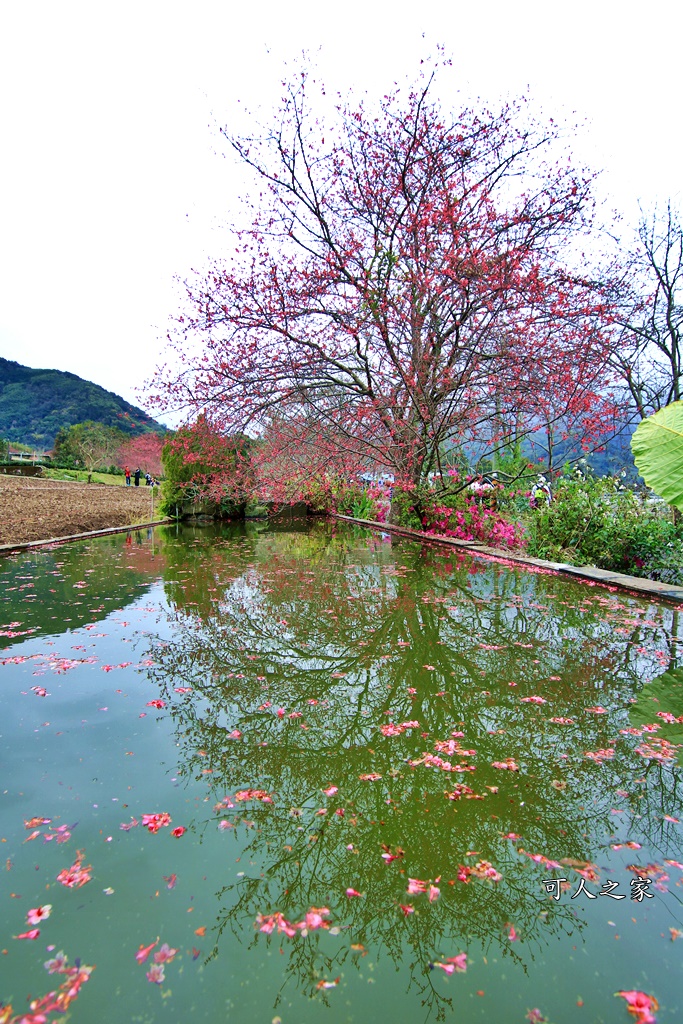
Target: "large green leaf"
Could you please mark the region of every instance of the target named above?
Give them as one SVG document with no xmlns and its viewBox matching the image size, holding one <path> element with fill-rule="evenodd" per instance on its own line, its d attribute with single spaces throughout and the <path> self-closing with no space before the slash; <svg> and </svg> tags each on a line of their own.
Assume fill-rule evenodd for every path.
<svg viewBox="0 0 683 1024">
<path fill-rule="evenodd" d="M 648 486 L 669 503 L 683 510 L 683 400 L 673 403 L 641 422 L 631 438 L 631 446 L 636 466 Z"/>
</svg>

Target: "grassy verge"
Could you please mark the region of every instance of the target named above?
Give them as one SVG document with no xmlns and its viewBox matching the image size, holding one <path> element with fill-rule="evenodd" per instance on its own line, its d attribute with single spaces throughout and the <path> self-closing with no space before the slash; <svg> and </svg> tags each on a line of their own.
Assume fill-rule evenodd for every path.
<svg viewBox="0 0 683 1024">
<path fill-rule="evenodd" d="M 89 474 L 84 470 L 53 469 L 43 468 L 43 477 L 47 479 L 85 483 L 87 482 Z M 123 475 L 100 472 L 95 472 L 91 473 L 93 483 L 125 486 L 125 478 Z"/>
</svg>

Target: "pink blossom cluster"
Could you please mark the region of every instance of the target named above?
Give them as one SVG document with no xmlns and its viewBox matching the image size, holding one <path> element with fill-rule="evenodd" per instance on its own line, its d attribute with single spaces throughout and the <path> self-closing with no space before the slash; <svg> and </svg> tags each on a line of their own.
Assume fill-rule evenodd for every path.
<svg viewBox="0 0 683 1024">
<path fill-rule="evenodd" d="M 160 827 L 167 827 L 171 822 L 171 816 L 166 812 L 160 812 L 162 813 L 146 814 L 142 814 L 142 822 L 143 826 L 147 827 L 150 833 L 157 833 Z"/>
<path fill-rule="evenodd" d="M 407 889 L 407 894 L 415 895 L 426 894 L 430 902 L 434 902 L 440 896 L 440 890 L 438 886 L 432 883 L 413 878 L 409 878 L 409 883 Z M 437 883 L 441 879 L 436 879 Z"/>
<path fill-rule="evenodd" d="M 330 913 L 328 908 L 321 908 L 311 907 L 302 921 L 295 923 L 289 922 L 280 911 L 267 915 L 257 914 L 256 925 L 260 931 L 269 934 L 274 932 L 293 937 L 299 932 L 305 935 L 310 931 L 329 928 L 330 924 L 327 919 Z"/>
<path fill-rule="evenodd" d="M 526 543 L 523 528 L 518 524 L 509 522 L 494 510 L 482 508 L 474 502 L 469 502 L 465 510 L 454 510 L 444 506 L 434 505 L 423 518 L 423 527 L 427 533 L 443 535 L 466 541 L 476 541 L 495 547 L 513 549 L 523 548 Z"/>
<path fill-rule="evenodd" d="M 79 888 L 91 880 L 91 874 L 92 870 L 91 866 L 82 866 L 82 860 L 84 855 L 82 851 L 77 851 L 76 859 L 70 868 L 61 870 L 57 876 L 57 880 L 66 887 L 73 888 Z"/>
<path fill-rule="evenodd" d="M 51 1013 L 63 1014 L 67 1011 L 70 1004 L 79 995 L 81 987 L 88 981 L 94 967 L 81 964 L 73 967 L 68 966 L 68 958 L 60 951 L 51 959 L 43 964 L 50 975 L 63 975 L 63 980 L 57 989 L 49 992 L 43 997 L 31 1000 L 29 1006 L 30 1012 L 13 1015 L 12 1005 L 0 1005 L 0 1021 L 4 1024 L 47 1024 Z"/>
<path fill-rule="evenodd" d="M 454 765 L 438 756 L 430 753 L 424 753 L 419 759 L 410 761 L 409 764 L 412 768 L 421 764 L 436 767 L 444 771 L 451 772 L 466 772 L 475 770 L 475 766 L 463 765 Z"/>
<path fill-rule="evenodd" d="M 399 735 L 408 729 L 419 728 L 419 722 L 413 720 L 398 724 L 391 723 L 380 726 L 380 730 L 384 736 L 394 736 Z"/>
<path fill-rule="evenodd" d="M 495 869 L 491 863 L 485 860 L 480 860 L 473 866 L 459 865 L 457 876 L 459 881 L 467 883 L 470 877 L 474 877 L 481 880 L 488 880 L 496 883 L 502 880 L 502 874 Z"/>
</svg>

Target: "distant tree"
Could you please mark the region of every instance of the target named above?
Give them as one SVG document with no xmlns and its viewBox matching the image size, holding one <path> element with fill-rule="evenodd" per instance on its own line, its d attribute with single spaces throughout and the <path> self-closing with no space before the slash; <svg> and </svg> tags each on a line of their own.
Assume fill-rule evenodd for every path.
<svg viewBox="0 0 683 1024">
<path fill-rule="evenodd" d="M 125 438 L 124 434 L 118 430 L 93 421 L 87 421 L 74 425 L 65 430 L 60 430 L 57 436 L 54 449 L 55 461 L 63 465 L 71 463 L 74 467 L 83 467 L 88 473 L 88 482 L 91 482 L 93 470 L 103 467 L 108 468 L 115 463 L 117 454 Z"/>
<path fill-rule="evenodd" d="M 160 435 L 152 433 L 146 433 L 125 441 L 116 455 L 115 462 L 121 469 L 128 465 L 131 469 L 139 468 L 157 478 L 162 475 L 162 451 L 165 441 Z"/>
<path fill-rule="evenodd" d="M 642 218 L 638 234 L 638 242 L 627 263 L 624 279 L 618 288 L 619 300 L 617 321 L 621 331 L 620 342 L 614 349 L 613 362 L 634 404 L 639 419 L 643 419 L 670 404 L 683 398 L 683 225 L 679 214 L 669 202 L 664 213 L 655 211 L 651 216 Z"/>
</svg>

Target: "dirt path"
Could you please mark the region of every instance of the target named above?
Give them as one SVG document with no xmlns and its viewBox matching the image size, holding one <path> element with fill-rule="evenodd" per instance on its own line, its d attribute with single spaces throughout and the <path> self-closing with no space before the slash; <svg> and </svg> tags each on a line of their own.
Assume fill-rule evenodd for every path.
<svg viewBox="0 0 683 1024">
<path fill-rule="evenodd" d="M 152 514 L 152 489 L 147 487 L 110 486 L 0 475 L 0 544 L 16 543 L 48 539 L 96 530 L 150 521 L 158 517 L 157 513 Z M 154 488 L 155 510 L 160 500 L 159 490 Z"/>
</svg>

